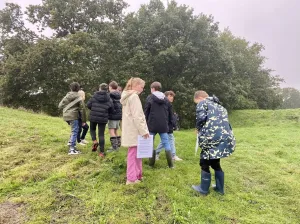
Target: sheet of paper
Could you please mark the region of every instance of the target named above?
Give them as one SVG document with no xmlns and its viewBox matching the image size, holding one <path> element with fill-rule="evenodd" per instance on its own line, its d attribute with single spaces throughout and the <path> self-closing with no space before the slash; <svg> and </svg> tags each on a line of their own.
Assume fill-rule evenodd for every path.
<svg viewBox="0 0 300 224">
<path fill-rule="evenodd" d="M 151 134 L 150 137 L 146 139 L 145 140 L 142 136 L 138 136 L 137 156 L 137 158 L 151 158 L 153 153 L 153 137 Z"/>
</svg>

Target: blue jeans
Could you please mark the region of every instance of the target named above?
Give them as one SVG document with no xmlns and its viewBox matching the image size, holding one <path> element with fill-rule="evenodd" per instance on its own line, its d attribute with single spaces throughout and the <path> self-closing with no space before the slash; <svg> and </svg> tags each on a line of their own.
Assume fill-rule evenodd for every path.
<svg viewBox="0 0 300 224">
<path fill-rule="evenodd" d="M 166 151 L 171 151 L 170 143 L 169 142 L 169 138 L 167 133 L 158 133 L 160 136 L 162 147 L 165 148 Z M 153 135 L 153 141 L 154 139 L 154 138 L 157 133 L 151 133 L 150 131 L 150 135 Z"/>
<path fill-rule="evenodd" d="M 78 120 L 72 120 L 74 121 L 70 121 L 68 122 L 71 127 L 71 134 L 70 139 L 69 141 L 72 147 L 75 147 L 76 146 L 76 142 L 79 129 L 79 124 Z"/>
<path fill-rule="evenodd" d="M 173 156 L 177 155 L 176 154 L 175 139 L 174 135 L 172 134 L 174 133 L 170 133 L 169 135 L 168 133 L 168 138 L 171 149 L 172 155 Z M 162 150 L 164 148 L 162 142 L 160 142 L 156 150 L 156 154 L 159 154 Z"/>
</svg>

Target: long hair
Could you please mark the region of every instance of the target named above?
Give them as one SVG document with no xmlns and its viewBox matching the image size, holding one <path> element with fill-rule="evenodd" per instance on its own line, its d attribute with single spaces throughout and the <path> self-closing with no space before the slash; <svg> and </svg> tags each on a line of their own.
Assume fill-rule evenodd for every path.
<svg viewBox="0 0 300 224">
<path fill-rule="evenodd" d="M 136 78 L 138 77 L 129 79 L 127 83 L 125 89 L 124 87 L 124 91 L 128 90 L 132 90 L 132 88 L 140 84 L 144 84 L 146 82 L 140 78 Z"/>
</svg>

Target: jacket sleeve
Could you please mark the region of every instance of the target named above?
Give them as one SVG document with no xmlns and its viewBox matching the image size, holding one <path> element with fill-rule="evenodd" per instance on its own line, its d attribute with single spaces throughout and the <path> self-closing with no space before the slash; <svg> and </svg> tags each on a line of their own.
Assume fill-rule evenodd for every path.
<svg viewBox="0 0 300 224">
<path fill-rule="evenodd" d="M 150 103 L 151 100 L 149 95 L 146 100 L 146 102 L 144 112 L 146 120 L 147 122 L 149 117 L 151 106 L 151 101 Z"/>
<path fill-rule="evenodd" d="M 145 114 L 144 114 L 141 102 L 138 95 L 134 94 L 135 95 L 131 96 L 130 102 L 129 107 L 130 105 L 130 110 L 133 118 L 133 122 L 135 126 L 138 130 L 139 134 L 143 136 L 144 135 L 149 133 L 149 132 L 145 118 Z"/>
<path fill-rule="evenodd" d="M 81 115 L 82 123 L 86 123 L 86 108 L 84 102 L 85 101 L 80 101 L 80 111 Z"/>
<path fill-rule="evenodd" d="M 68 99 L 66 95 L 61 101 L 58 106 L 59 109 L 63 109 L 68 103 L 69 100 Z"/>
<path fill-rule="evenodd" d="M 90 99 L 87 104 L 88 109 L 90 109 L 90 111 L 92 107 L 92 103 L 93 97 L 91 98 Z"/>
<path fill-rule="evenodd" d="M 115 114 L 116 112 L 115 107 L 114 109 L 114 104 L 112 99 L 111 98 L 109 102 L 110 106 L 108 110 L 109 114 Z"/>
<path fill-rule="evenodd" d="M 205 103 L 201 103 L 197 105 L 196 110 L 196 128 L 199 132 L 206 122 L 207 118 L 207 105 Z"/>
<path fill-rule="evenodd" d="M 175 126 L 174 123 L 173 108 L 171 103 L 169 103 L 169 112 L 168 110 L 169 116 L 169 124 L 173 125 L 172 126 L 172 130 Z"/>
</svg>

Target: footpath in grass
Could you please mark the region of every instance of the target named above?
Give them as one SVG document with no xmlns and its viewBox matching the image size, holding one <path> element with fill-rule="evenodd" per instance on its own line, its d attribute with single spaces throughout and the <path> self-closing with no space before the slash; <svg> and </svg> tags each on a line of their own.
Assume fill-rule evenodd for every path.
<svg viewBox="0 0 300 224">
<path fill-rule="evenodd" d="M 236 152 L 229 158 L 223 159 L 221 163 L 225 174 L 225 195 L 221 196 L 212 191 L 207 197 L 199 197 L 191 190 L 191 185 L 199 183 L 199 155 L 194 155 L 195 135 L 192 130 L 175 132 L 178 155 L 185 160 L 176 164 L 176 169 L 167 169 L 167 162 L 162 154 L 154 169 L 148 167 L 146 159 L 143 164 L 145 182 L 134 186 L 126 186 L 126 149 L 122 148 L 118 153 L 110 154 L 103 160 L 90 150 L 91 144 L 85 147 L 78 146 L 83 153 L 75 156 L 68 156 L 66 143 L 69 135 L 69 126 L 59 118 L 0 107 L 0 223 L 123 223 L 261 223 L 300 223 L 300 140 L 300 110 L 264 111 L 234 111 L 230 117 L 237 140 Z M 89 134 L 87 140 L 91 143 Z M 109 147 L 108 140 L 105 145 Z"/>
</svg>

